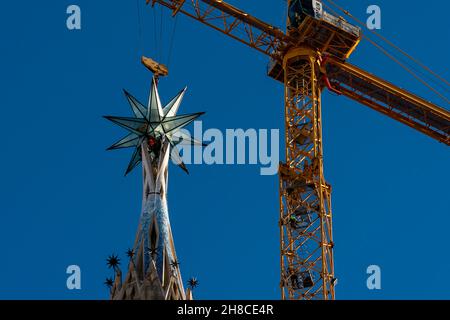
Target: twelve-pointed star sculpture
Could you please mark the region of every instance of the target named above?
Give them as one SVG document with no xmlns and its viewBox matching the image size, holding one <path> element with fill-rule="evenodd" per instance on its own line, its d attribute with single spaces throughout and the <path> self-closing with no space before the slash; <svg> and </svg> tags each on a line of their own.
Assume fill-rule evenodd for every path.
<svg viewBox="0 0 450 320">
<path fill-rule="evenodd" d="M 153 77 L 151 90 L 147 108 L 130 94 L 124 90 L 125 95 L 134 113 L 134 117 L 123 117 L 105 116 L 105 118 L 122 127 L 131 132 L 106 150 L 110 150 L 124 148 L 135 147 L 135 149 L 125 174 L 126 175 L 130 172 L 142 161 L 141 148 L 145 146 L 152 159 L 157 159 L 164 144 L 167 143 L 174 149 L 170 153 L 170 158 L 187 173 L 187 169 L 180 156 L 177 146 L 178 143 L 204 146 L 203 143 L 194 139 L 189 135 L 178 131 L 189 124 L 205 112 L 183 115 L 176 115 L 186 90 L 186 88 L 176 96 L 164 107 L 162 107 L 155 80 Z"/>
</svg>

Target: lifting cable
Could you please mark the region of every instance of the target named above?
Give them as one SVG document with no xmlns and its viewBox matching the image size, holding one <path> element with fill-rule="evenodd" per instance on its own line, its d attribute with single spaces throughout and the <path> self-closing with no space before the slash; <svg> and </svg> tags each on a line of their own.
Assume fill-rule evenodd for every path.
<svg viewBox="0 0 450 320">
<path fill-rule="evenodd" d="M 423 84 L 426 86 L 441 98 L 450 104 L 450 102 L 445 96 L 440 93 L 419 76 L 411 70 L 405 65 L 397 59 L 391 54 L 382 46 L 378 44 L 367 36 L 363 35 L 363 37 L 369 41 L 373 45 L 383 52 L 387 56 L 399 65 Z M 368 29 L 371 33 L 375 35 L 384 41 L 389 45 L 398 51 L 430 73 L 443 82 L 448 86 L 450 86 L 449 82 L 426 66 L 418 60 L 413 57 L 397 46 L 386 38 L 374 31 Z M 349 13 L 349 12 L 338 5 L 332 0 L 325 0 L 332 4 L 345 14 L 358 23 L 362 27 L 367 29 L 365 24 L 360 20 Z M 333 14 L 338 15 L 334 10 L 325 4 L 324 4 Z M 450 89 L 445 88 L 446 92 Z"/>
<path fill-rule="evenodd" d="M 138 53 L 141 57 L 143 54 L 143 37 L 142 26 L 141 9 L 139 5 L 139 0 L 136 0 L 136 4 L 138 21 Z"/>
<path fill-rule="evenodd" d="M 164 10 L 162 6 L 160 6 L 160 19 L 159 38 L 158 44 L 159 50 L 159 55 L 158 62 L 160 62 L 162 63 L 163 54 L 164 42 L 163 36 L 164 30 L 163 20 L 165 10 Z"/>
<path fill-rule="evenodd" d="M 426 86 L 441 98 L 447 102 L 449 104 L 450 104 L 450 100 L 448 99 L 438 91 L 435 89 L 424 80 L 412 71 L 406 66 L 392 55 L 385 49 L 381 46 L 366 36 L 365 38 L 376 47 L 381 50 L 381 51 L 395 62 L 398 64 L 415 78 L 419 81 Z"/>
<path fill-rule="evenodd" d="M 174 40 L 177 26 L 178 14 L 175 18 L 170 36 L 165 42 L 165 33 L 169 34 L 170 27 L 166 23 L 166 18 L 165 11 L 161 5 L 158 11 L 157 7 L 152 10 L 153 14 L 153 29 L 152 52 L 155 54 L 154 59 L 159 63 L 165 63 L 169 67 L 172 55 L 174 44 Z M 142 37 L 142 26 L 141 15 L 139 5 L 138 7 L 138 11 L 139 29 L 140 37 Z M 165 49 L 165 45 L 169 45 L 168 49 L 164 50 Z"/>
<path fill-rule="evenodd" d="M 286 11 L 286 7 L 283 7 L 283 15 L 282 13 L 283 20 L 282 20 L 284 24 L 285 22 L 287 26 L 288 21 L 287 23 L 288 19 L 288 13 L 289 7 Z M 286 0 L 282 0 L 285 2 L 288 4 L 288 1 Z"/>
<path fill-rule="evenodd" d="M 366 24 L 356 17 L 351 14 L 348 10 L 346 10 L 337 4 L 332 0 L 324 0 L 327 1 L 359 24 L 361 26 L 382 40 L 395 49 L 414 62 L 443 82 L 450 87 L 450 83 L 444 78 L 432 70 L 424 64 L 400 48 L 391 41 L 387 39 L 387 38 L 376 32 L 367 28 Z M 325 6 L 332 10 L 330 7 L 325 4 Z"/>
<path fill-rule="evenodd" d="M 157 33 L 157 15 L 156 10 L 153 10 L 153 32 L 153 44 L 155 45 L 155 49 L 154 50 L 156 55 L 156 59 L 159 61 L 158 53 L 157 48 L 157 38 L 158 40 Z"/>
<path fill-rule="evenodd" d="M 178 15 L 176 15 L 174 19 L 175 19 L 173 26 L 172 33 L 171 35 L 169 49 L 167 66 L 169 69 L 170 71 L 170 68 L 172 56 L 173 49 L 175 36 L 176 32 L 178 17 Z"/>
</svg>

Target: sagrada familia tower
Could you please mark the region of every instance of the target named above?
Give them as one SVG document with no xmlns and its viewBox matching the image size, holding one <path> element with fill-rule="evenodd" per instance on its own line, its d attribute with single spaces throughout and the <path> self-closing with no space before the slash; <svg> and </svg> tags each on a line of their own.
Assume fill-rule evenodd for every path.
<svg viewBox="0 0 450 320">
<path fill-rule="evenodd" d="M 113 255 L 108 258 L 108 264 L 114 271 L 115 277 L 106 280 L 106 284 L 110 287 L 111 299 L 118 300 L 136 299 L 141 300 L 192 300 L 192 289 L 197 283 L 197 279 L 190 279 L 188 290 L 184 289 L 170 224 L 167 202 L 168 170 L 169 159 L 187 172 L 187 169 L 180 156 L 177 144 L 203 145 L 202 143 L 179 131 L 204 113 L 198 113 L 183 115 L 176 115 L 186 90 L 184 89 L 163 107 L 160 100 L 157 87 L 157 80 L 153 78 L 148 104 L 146 107 L 125 90 L 125 94 L 135 117 L 120 117 L 106 116 L 105 118 L 120 126 L 128 131 L 129 134 L 107 149 L 134 148 L 134 152 L 125 174 L 132 171 L 138 164 L 142 163 L 143 181 L 143 192 L 142 209 L 133 249 L 129 249 L 127 253 L 129 260 L 128 271 L 123 279 L 119 265 L 119 258 Z"/>
</svg>

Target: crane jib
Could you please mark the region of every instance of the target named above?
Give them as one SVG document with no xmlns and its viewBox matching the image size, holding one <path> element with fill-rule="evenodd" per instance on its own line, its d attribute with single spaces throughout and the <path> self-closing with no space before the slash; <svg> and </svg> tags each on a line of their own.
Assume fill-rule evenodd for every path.
<svg viewBox="0 0 450 320">
<path fill-rule="evenodd" d="M 280 29 L 262 21 L 235 7 L 220 0 L 200 0 L 203 2 L 222 11 L 243 21 L 257 28 L 262 31 L 267 33 L 277 38 L 283 42 L 289 42 L 294 41 Z"/>
</svg>

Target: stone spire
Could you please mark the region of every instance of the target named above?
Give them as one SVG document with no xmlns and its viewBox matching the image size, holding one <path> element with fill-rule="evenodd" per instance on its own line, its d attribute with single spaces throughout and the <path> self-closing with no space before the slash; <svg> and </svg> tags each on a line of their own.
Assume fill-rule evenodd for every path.
<svg viewBox="0 0 450 320">
<path fill-rule="evenodd" d="M 163 108 L 161 104 L 155 79 L 153 81 L 147 109 L 126 91 L 125 94 L 133 110 L 135 117 L 104 117 L 131 132 L 108 149 L 115 149 L 129 147 L 136 147 L 127 169 L 126 174 L 133 170 L 141 161 L 143 170 L 143 198 L 141 215 L 133 249 L 127 253 L 130 259 L 127 273 L 122 283 L 122 275 L 119 268 L 114 268 L 116 276 L 111 287 L 111 299 L 118 300 L 132 299 L 153 300 L 181 300 L 192 299 L 191 290 L 185 291 L 180 271 L 170 224 L 167 203 L 168 167 L 170 159 L 187 172 L 187 168 L 182 161 L 176 144 L 202 145 L 202 143 L 193 139 L 189 136 L 177 131 L 199 117 L 202 113 L 178 116 L 176 115 L 186 89 L 182 91 Z"/>
</svg>

